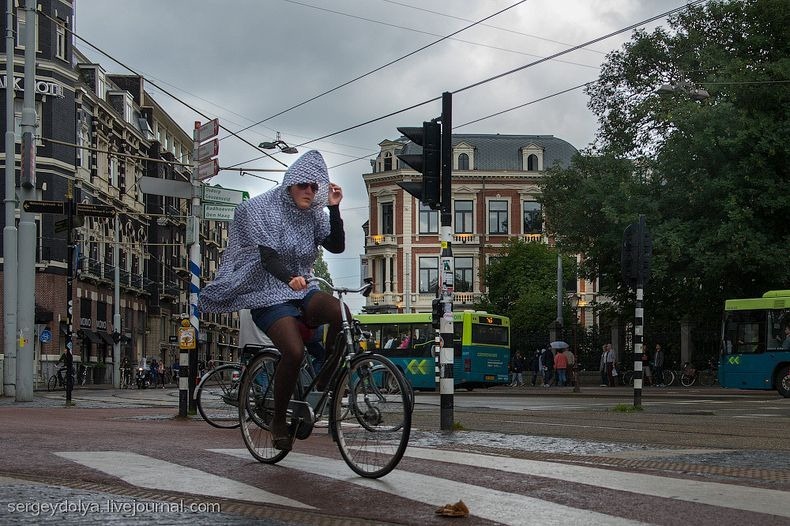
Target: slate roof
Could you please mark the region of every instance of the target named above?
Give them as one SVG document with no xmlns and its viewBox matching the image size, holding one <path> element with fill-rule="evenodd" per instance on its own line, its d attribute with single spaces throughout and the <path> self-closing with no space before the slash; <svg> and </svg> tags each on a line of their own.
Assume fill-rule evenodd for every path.
<svg viewBox="0 0 790 526">
<path fill-rule="evenodd" d="M 475 169 L 483 171 L 498 171 L 503 170 L 518 171 L 522 170 L 522 162 L 521 149 L 529 145 L 534 144 L 544 149 L 544 167 L 548 168 L 558 163 L 563 167 L 569 167 L 572 156 L 577 153 L 577 149 L 568 142 L 550 135 L 511 135 L 489 134 L 453 134 L 452 139 L 453 148 L 461 142 L 471 145 L 475 150 Z M 400 137 L 398 141 L 404 141 L 405 145 L 400 154 L 421 153 L 421 148 L 404 137 Z"/>
</svg>

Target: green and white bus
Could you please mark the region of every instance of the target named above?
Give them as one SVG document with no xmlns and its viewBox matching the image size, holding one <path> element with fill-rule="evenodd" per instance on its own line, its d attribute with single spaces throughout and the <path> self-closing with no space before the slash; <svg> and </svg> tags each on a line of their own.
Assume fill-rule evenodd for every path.
<svg viewBox="0 0 790 526">
<path fill-rule="evenodd" d="M 725 306 L 718 376 L 721 387 L 770 390 L 775 389 L 784 397 L 790 397 L 790 290 L 767 291 L 761 298 L 726 300 Z"/>
<path fill-rule="evenodd" d="M 454 311 L 454 382 L 456 387 L 473 388 L 507 384 L 509 380 L 508 368 L 510 357 L 510 321 L 507 317 L 476 311 Z M 372 334 L 367 347 L 388 357 L 404 374 L 414 389 L 436 389 L 436 360 L 434 350 L 434 339 L 436 330 L 431 326 L 431 313 L 411 313 L 407 314 L 359 314 L 355 316 L 363 330 Z"/>
</svg>

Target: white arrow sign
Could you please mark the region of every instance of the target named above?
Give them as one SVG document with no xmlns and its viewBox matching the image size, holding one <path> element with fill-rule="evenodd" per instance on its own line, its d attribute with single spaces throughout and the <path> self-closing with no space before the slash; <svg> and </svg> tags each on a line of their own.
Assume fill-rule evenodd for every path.
<svg viewBox="0 0 790 526">
<path fill-rule="evenodd" d="M 201 145 L 197 148 L 195 156 L 195 160 L 199 161 L 203 161 L 209 159 L 218 155 L 219 145 L 218 139 L 212 139 L 214 140 L 205 143 Z"/>
<path fill-rule="evenodd" d="M 200 143 L 216 136 L 219 132 L 219 124 L 218 119 L 214 119 L 206 123 L 196 130 L 195 131 L 195 140 Z"/>
<path fill-rule="evenodd" d="M 219 164 L 216 158 L 199 164 L 197 170 L 197 179 L 201 181 L 212 177 L 216 175 L 219 171 Z"/>
</svg>

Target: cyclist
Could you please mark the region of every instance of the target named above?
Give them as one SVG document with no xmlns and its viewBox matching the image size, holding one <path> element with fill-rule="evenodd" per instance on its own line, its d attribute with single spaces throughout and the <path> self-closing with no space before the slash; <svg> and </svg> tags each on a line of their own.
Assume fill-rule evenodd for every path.
<svg viewBox="0 0 790 526">
<path fill-rule="evenodd" d="M 319 151 L 310 151 L 302 156 L 285 172 L 282 184 L 237 206 L 231 226 L 228 244 L 215 280 L 202 289 L 198 307 L 205 312 L 229 312 L 249 308 L 256 326 L 266 333 L 282 354 L 275 374 L 274 413 L 271 428 L 274 447 L 281 450 L 290 450 L 292 441 L 286 421 L 286 410 L 303 359 L 304 343 L 300 333 L 300 326 L 317 327 L 327 322 L 327 357 L 333 357 L 335 338 L 341 328 L 340 306 L 336 298 L 307 283 L 304 276 L 311 274 L 320 246 L 335 254 L 345 250 L 345 235 L 339 209 L 343 189 L 329 181 L 327 167 Z M 319 390 L 332 373 L 326 366 L 319 378 Z M 328 216 L 323 210 L 328 207 Z"/>
</svg>

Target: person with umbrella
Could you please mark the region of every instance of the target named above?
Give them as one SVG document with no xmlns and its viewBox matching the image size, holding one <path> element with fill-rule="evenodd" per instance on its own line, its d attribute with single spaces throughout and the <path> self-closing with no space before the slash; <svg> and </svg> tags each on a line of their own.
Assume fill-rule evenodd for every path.
<svg viewBox="0 0 790 526">
<path fill-rule="evenodd" d="M 556 354 L 554 357 L 554 367 L 557 373 L 557 386 L 566 386 L 566 372 L 568 364 L 566 356 L 563 351 L 569 347 L 567 343 L 562 341 L 555 341 L 550 343 L 551 349 L 556 350 Z"/>
</svg>

